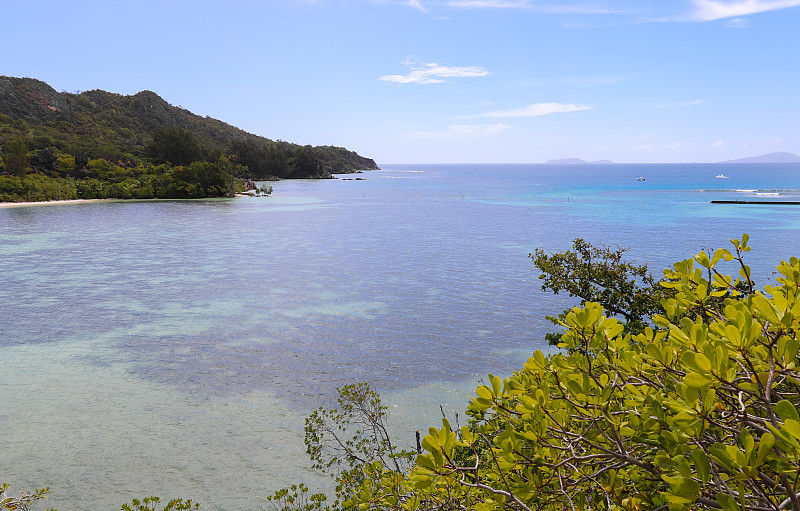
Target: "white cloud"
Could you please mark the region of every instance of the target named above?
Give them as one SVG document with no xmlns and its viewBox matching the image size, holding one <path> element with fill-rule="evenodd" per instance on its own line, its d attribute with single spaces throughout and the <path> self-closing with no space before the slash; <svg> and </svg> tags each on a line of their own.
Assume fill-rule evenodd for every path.
<svg viewBox="0 0 800 511">
<path fill-rule="evenodd" d="M 676 141 L 666 145 L 666 148 L 672 150 L 679 149 L 683 147 L 683 143 L 680 141 Z"/>
<path fill-rule="evenodd" d="M 407 0 L 406 5 L 423 13 L 428 13 L 428 11 L 422 3 L 418 0 Z"/>
<path fill-rule="evenodd" d="M 488 125 L 455 125 L 449 126 L 447 131 L 441 132 L 410 132 L 407 134 L 414 138 L 425 139 L 447 139 L 470 138 L 490 136 L 510 128 L 510 125 L 502 124 L 501 123 Z"/>
<path fill-rule="evenodd" d="M 548 103 L 539 103 L 516 109 L 494 111 L 476 115 L 475 117 L 510 118 L 525 117 L 531 117 L 547 115 L 557 113 L 561 113 L 588 110 L 596 107 L 588 105 L 581 105 L 569 103 L 560 103 L 550 102 Z"/>
<path fill-rule="evenodd" d="M 412 83 L 421 84 L 444 83 L 446 78 L 463 77 L 480 77 L 488 75 L 488 71 L 481 67 L 476 66 L 458 67 L 442 66 L 435 63 L 424 63 L 418 66 L 412 59 L 408 59 L 403 63 L 410 67 L 411 72 L 405 75 L 385 75 L 378 78 L 381 80 L 396 83 L 405 84 Z"/>
<path fill-rule="evenodd" d="M 711 145 L 715 148 L 723 148 L 725 144 L 724 140 L 719 140 L 715 142 Z"/>
<path fill-rule="evenodd" d="M 800 6 L 800 0 L 737 0 L 733 1 L 713 0 L 691 0 L 695 8 L 692 18 L 701 21 L 710 21 L 729 18 L 734 18 L 774 10 L 792 7 Z"/>
</svg>

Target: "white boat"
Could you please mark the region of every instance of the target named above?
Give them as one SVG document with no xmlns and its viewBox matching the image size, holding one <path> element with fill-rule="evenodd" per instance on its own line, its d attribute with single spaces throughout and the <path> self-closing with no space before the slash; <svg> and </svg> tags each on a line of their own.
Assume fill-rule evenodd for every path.
<svg viewBox="0 0 800 511">
<path fill-rule="evenodd" d="M 715 178 L 724 179 L 728 179 L 729 177 L 721 173 L 721 174 L 716 175 Z"/>
<path fill-rule="evenodd" d="M 636 180 L 639 181 L 645 181 L 645 178 L 643 177 L 637 177 Z"/>
</svg>

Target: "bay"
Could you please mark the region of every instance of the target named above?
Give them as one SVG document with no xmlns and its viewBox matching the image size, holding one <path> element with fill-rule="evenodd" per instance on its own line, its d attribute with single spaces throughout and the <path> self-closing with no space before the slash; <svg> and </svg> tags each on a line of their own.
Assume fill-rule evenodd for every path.
<svg viewBox="0 0 800 511">
<path fill-rule="evenodd" d="M 438 424 L 441 404 L 450 415 L 463 410 L 471 392 L 486 373 L 507 374 L 520 366 L 533 349 L 549 350 L 542 337 L 554 328 L 543 318 L 575 302 L 566 297 L 543 293 L 528 254 L 540 246 L 553 251 L 567 249 L 574 238 L 630 248 L 629 257 L 657 270 L 699 251 L 728 246 L 728 239 L 749 233 L 753 250 L 747 255 L 760 285 L 771 282 L 778 259 L 800 255 L 800 206 L 711 204 L 712 200 L 800 200 L 800 164 L 744 165 L 383 165 L 381 170 L 324 181 L 276 181 L 272 197 L 189 201 L 129 201 L 0 208 L 0 479 L 16 489 L 51 486 L 47 506 L 63 509 L 118 509 L 121 503 L 151 494 L 195 498 L 206 509 L 264 509 L 266 495 L 295 481 L 330 490 L 328 481 L 308 469 L 302 439 L 303 417 L 316 407 L 333 403 L 337 385 L 368 381 L 386 398 L 398 444 L 412 446 L 414 430 Z"/>
</svg>

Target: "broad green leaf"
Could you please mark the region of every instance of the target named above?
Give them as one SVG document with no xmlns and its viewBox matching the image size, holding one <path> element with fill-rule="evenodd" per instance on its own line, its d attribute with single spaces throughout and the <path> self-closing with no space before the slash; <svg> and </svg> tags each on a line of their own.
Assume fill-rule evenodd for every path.
<svg viewBox="0 0 800 511">
<path fill-rule="evenodd" d="M 790 401 L 786 400 L 781 400 L 773 407 L 776 414 L 783 420 L 792 419 L 796 421 L 800 421 L 800 415 L 794 405 Z"/>
<path fill-rule="evenodd" d="M 695 372 L 691 372 L 686 374 L 684 378 L 684 382 L 690 387 L 695 388 L 701 388 L 707 386 L 714 381 L 710 378 Z"/>
<path fill-rule="evenodd" d="M 726 511 L 739 511 L 740 509 L 739 505 L 734 497 L 728 494 L 720 492 L 716 494 L 716 500 L 722 507 Z"/>
<path fill-rule="evenodd" d="M 440 450 L 439 443 L 438 445 L 437 439 L 430 435 L 426 435 L 421 441 L 421 445 L 426 451 L 432 452 Z"/>
<path fill-rule="evenodd" d="M 784 425 L 783 429 L 785 430 L 797 439 L 800 439 L 800 424 L 797 420 L 791 419 L 787 419 L 784 421 Z"/>
<path fill-rule="evenodd" d="M 710 478 L 711 469 L 708 457 L 703 450 L 697 448 L 692 451 L 692 456 L 698 475 L 703 483 L 703 484 L 707 484 Z"/>
<path fill-rule="evenodd" d="M 780 319 L 774 307 L 764 295 L 760 293 L 757 293 L 752 296 L 753 304 L 758 312 L 759 312 L 771 323 L 776 325 L 780 323 Z"/>
<path fill-rule="evenodd" d="M 418 455 L 415 460 L 415 464 L 418 466 L 431 471 L 434 471 L 436 468 L 431 458 L 427 455 Z"/>
<path fill-rule="evenodd" d="M 761 437 L 754 466 L 758 467 L 763 464 L 766 458 L 772 450 L 775 440 L 774 436 L 770 433 L 764 433 Z"/>
<path fill-rule="evenodd" d="M 488 376 L 492 385 L 492 389 L 494 396 L 502 396 L 502 381 L 499 377 L 489 374 Z"/>
<path fill-rule="evenodd" d="M 493 395 L 491 390 L 488 386 L 484 385 L 480 385 L 476 390 L 476 394 L 477 392 L 478 396 L 484 399 L 491 401 L 494 396 Z"/>
</svg>

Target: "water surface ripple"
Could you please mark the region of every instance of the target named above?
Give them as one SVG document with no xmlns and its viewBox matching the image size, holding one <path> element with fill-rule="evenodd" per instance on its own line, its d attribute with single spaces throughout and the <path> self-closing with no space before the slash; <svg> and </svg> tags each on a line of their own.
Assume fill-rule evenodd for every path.
<svg viewBox="0 0 800 511">
<path fill-rule="evenodd" d="M 325 487 L 320 477 L 308 470 L 302 444 L 302 417 L 315 407 L 330 402 L 338 385 L 367 380 L 385 395 L 402 442 L 413 442 L 413 430 L 437 423 L 440 402 L 450 410 L 463 410 L 469 392 L 485 373 L 505 374 L 519 367 L 533 349 L 547 349 L 542 336 L 553 327 L 543 319 L 574 302 L 567 297 L 542 294 L 528 253 L 539 247 L 563 251 L 574 237 L 631 247 L 630 256 L 657 268 L 748 232 L 755 247 L 750 260 L 761 283 L 769 281 L 778 259 L 800 254 L 800 206 L 710 205 L 710 200 L 769 196 L 798 201 L 800 165 L 738 166 L 724 169 L 730 180 L 714 180 L 720 169 L 711 165 L 505 166 L 394 165 L 363 175 L 366 180 L 286 181 L 275 183 L 273 197 L 192 201 L 111 202 L 0 209 L 0 431 L 0 475 L 17 488 L 50 485 L 54 493 L 47 505 L 64 509 L 118 509 L 122 502 L 149 494 L 192 497 L 209 509 L 264 509 L 264 495 L 300 479 Z"/>
</svg>

